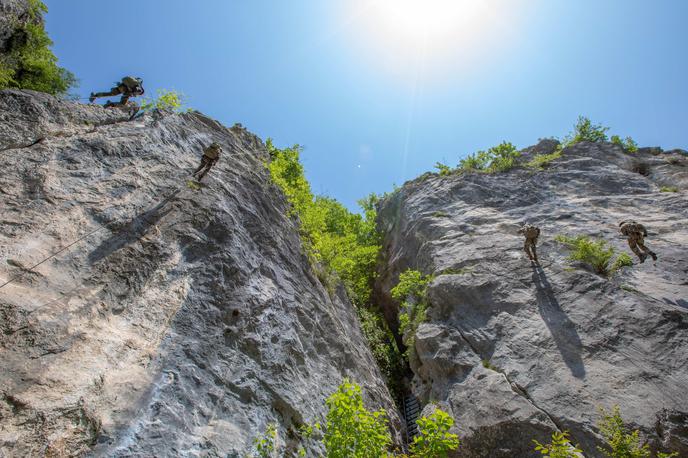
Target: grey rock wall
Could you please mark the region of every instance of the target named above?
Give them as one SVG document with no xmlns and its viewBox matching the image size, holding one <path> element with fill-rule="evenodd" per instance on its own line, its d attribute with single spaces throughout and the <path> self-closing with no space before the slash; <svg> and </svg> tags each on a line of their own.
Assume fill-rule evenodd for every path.
<svg viewBox="0 0 688 458">
<path fill-rule="evenodd" d="M 599 456 L 598 408 L 619 405 L 631 427 L 639 428 L 654 449 L 670 449 L 688 457 L 688 203 L 688 156 L 681 150 L 644 149 L 633 155 L 610 143 L 581 143 L 564 151 L 563 157 L 539 173 L 522 168 L 496 175 L 474 174 L 445 177 L 430 174 L 408 183 L 381 204 L 378 223 L 384 234 L 383 261 L 377 288 L 388 319 L 396 327 L 397 306 L 388 294 L 402 271 L 411 268 L 438 275 L 429 288 L 429 320 L 418 328 L 415 347 L 413 392 L 425 403 L 438 402 L 452 413 L 464 442 L 457 457 L 534 457 L 531 439 L 545 441 L 553 430 L 568 430 L 589 456 Z M 650 233 L 646 243 L 660 256 L 657 262 L 636 263 L 609 280 L 567 260 L 568 250 L 553 240 L 556 234 L 584 234 L 607 239 L 616 249 L 631 253 L 618 231 L 618 222 L 629 217 L 645 223 Z M 533 267 L 522 250 L 523 240 L 516 230 L 525 222 L 537 224 L 543 229 L 538 246 L 541 268 Z M 550 152 L 555 145 L 548 140 L 526 150 L 527 154 Z M 678 186 L 679 193 L 659 192 L 661 186 Z M 485 360 L 493 369 L 482 367 Z"/>
<path fill-rule="evenodd" d="M 13 280 L 0 289 L 0 456 L 244 456 L 269 423 L 277 423 L 284 456 L 293 456 L 297 440 L 296 429 L 302 422 L 323 421 L 325 399 L 346 376 L 363 385 L 369 407 L 387 409 L 398 424 L 393 403 L 359 329 L 355 311 L 341 290 L 331 297 L 316 277 L 301 249 L 296 222 L 286 217 L 287 207 L 282 193 L 271 183 L 264 163 L 269 159 L 262 141 L 241 127 L 227 128 L 199 113 L 147 115 L 134 121 L 118 110 L 67 102 L 29 91 L 0 91 L 0 284 Z M 199 162 L 202 147 L 214 139 L 224 147 L 225 155 L 197 191 L 185 185 L 189 174 Z"/>
<path fill-rule="evenodd" d="M 18 35 L 18 25 L 25 23 L 28 19 L 28 15 L 29 5 L 28 0 L 0 0 L 0 57 L 5 53 L 10 52 L 13 47 L 22 38 Z"/>
</svg>

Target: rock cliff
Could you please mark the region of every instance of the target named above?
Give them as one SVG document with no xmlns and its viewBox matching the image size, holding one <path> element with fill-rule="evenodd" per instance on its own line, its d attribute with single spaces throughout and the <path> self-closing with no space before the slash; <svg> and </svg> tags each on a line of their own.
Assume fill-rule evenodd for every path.
<svg viewBox="0 0 688 458">
<path fill-rule="evenodd" d="M 0 57 L 4 54 L 9 54 L 15 47 L 20 45 L 24 40 L 23 33 L 21 29 L 21 25 L 29 21 L 29 4 L 27 0 L 0 0 Z"/>
<path fill-rule="evenodd" d="M 63 101 L 33 91 L 0 91 L 0 251 L 0 456 L 244 456 L 269 423 L 276 423 L 288 457 L 293 453 L 299 424 L 323 419 L 325 399 L 347 376 L 364 386 L 369 407 L 385 408 L 398 424 L 393 403 L 361 333 L 356 313 L 342 290 L 330 295 L 314 275 L 300 244 L 297 221 L 287 217 L 286 199 L 269 178 L 266 149 L 259 139 L 238 125 L 230 129 L 199 113 L 153 113 L 132 121 L 122 111 Z M 185 182 L 199 161 L 202 148 L 212 141 L 220 142 L 225 155 L 197 190 Z"/>
<path fill-rule="evenodd" d="M 382 202 L 378 218 L 384 236 L 383 257 L 377 289 L 389 321 L 396 327 L 397 306 L 389 295 L 400 273 L 409 268 L 436 275 L 428 290 L 429 303 L 428 320 L 417 329 L 412 367 L 414 373 L 413 390 L 423 403 L 437 402 L 452 414 L 463 442 L 458 457 L 535 457 L 531 439 L 546 440 L 553 430 L 568 430 L 589 456 L 599 456 L 598 408 L 619 405 L 630 426 L 639 428 L 655 450 L 674 450 L 688 457 L 688 210 L 688 158 L 685 151 L 644 148 L 631 155 L 612 143 L 582 143 L 564 149 L 562 156 L 540 172 L 518 167 L 505 173 L 441 176 L 431 173 L 410 182 Z M 643 222 L 651 231 L 646 243 L 660 255 L 657 262 L 636 263 L 608 279 L 567 260 L 568 250 L 553 239 L 558 234 L 582 234 L 606 239 L 617 249 L 631 253 L 618 231 L 618 222 L 630 218 Z M 516 231 L 525 222 L 536 224 L 543 230 L 538 245 L 541 268 L 531 265 L 522 249 L 524 240 Z M 524 151 L 526 157 L 553 151 L 557 143 L 549 139 Z M 677 186 L 681 192 L 660 192 L 661 186 Z"/>
</svg>

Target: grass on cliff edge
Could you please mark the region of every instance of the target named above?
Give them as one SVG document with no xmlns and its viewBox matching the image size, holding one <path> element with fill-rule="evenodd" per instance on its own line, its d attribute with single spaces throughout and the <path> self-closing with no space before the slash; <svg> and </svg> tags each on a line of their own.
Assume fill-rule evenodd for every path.
<svg viewBox="0 0 688 458">
<path fill-rule="evenodd" d="M 0 90 L 8 88 L 28 89 L 48 93 L 52 95 L 65 96 L 69 90 L 77 85 L 77 81 L 73 73 L 57 65 L 57 59 L 50 48 L 53 43 L 45 31 L 43 19 L 43 14 L 47 12 L 47 6 L 39 0 L 29 0 L 28 20 L 24 23 L 15 24 L 16 30 L 12 37 L 13 45 L 9 53 L 0 57 Z"/>
<path fill-rule="evenodd" d="M 304 249 L 316 273 L 324 285 L 332 292 L 339 282 L 343 284 L 351 301 L 356 307 L 364 335 L 392 393 L 399 399 L 401 381 L 404 370 L 403 360 L 395 341 L 380 312 L 373 302 L 372 288 L 376 275 L 376 265 L 380 247 L 380 236 L 376 228 L 376 205 L 378 198 L 373 194 L 359 201 L 363 214 L 354 214 L 336 200 L 325 196 L 314 195 L 304 173 L 300 158 L 300 147 L 296 145 L 290 148 L 277 149 L 269 138 L 266 143 L 270 158 L 267 165 L 273 182 L 282 190 L 291 206 L 288 214 L 300 220 L 300 235 Z"/>
<path fill-rule="evenodd" d="M 436 162 L 435 168 L 440 176 L 448 176 L 460 173 L 486 173 L 490 174 L 508 171 L 517 166 L 521 154 L 513 144 L 505 141 L 486 150 L 481 150 L 467 156 L 459 162 L 458 166 L 454 168 L 441 162 Z M 635 153 L 639 149 L 637 144 L 630 136 L 622 139 L 619 135 L 606 136 L 609 128 L 592 122 L 589 118 L 580 115 L 571 132 L 562 139 L 559 146 L 553 153 L 536 155 L 524 166 L 539 170 L 554 160 L 560 157 L 563 149 L 584 141 L 591 142 L 610 142 L 621 147 L 627 153 Z"/>
</svg>

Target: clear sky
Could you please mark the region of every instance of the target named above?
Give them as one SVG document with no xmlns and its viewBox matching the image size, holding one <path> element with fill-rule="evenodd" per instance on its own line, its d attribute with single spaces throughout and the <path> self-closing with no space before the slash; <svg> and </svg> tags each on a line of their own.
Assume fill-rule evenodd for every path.
<svg viewBox="0 0 688 458">
<path fill-rule="evenodd" d="M 49 8 L 46 25 L 61 64 L 81 79 L 80 95 L 107 89 L 123 75 L 142 76 L 148 95 L 160 88 L 175 89 L 186 94 L 189 105 L 229 125 L 239 122 L 264 139 L 271 136 L 279 147 L 298 143 L 304 146 L 303 161 L 314 191 L 335 197 L 353 209 L 356 200 L 372 192 L 383 192 L 432 168 L 437 160 L 454 166 L 462 156 L 507 140 L 523 148 L 543 137 L 565 135 L 580 114 L 611 127 L 611 133 L 632 136 L 641 146 L 688 147 L 688 0 L 288 0 L 44 0 Z"/>
</svg>

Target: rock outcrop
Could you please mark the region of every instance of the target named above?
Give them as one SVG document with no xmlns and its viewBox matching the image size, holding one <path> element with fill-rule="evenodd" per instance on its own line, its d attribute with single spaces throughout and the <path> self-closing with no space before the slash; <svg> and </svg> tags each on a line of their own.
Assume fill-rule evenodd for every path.
<svg viewBox="0 0 688 458">
<path fill-rule="evenodd" d="M 269 423 L 276 423 L 286 456 L 294 453 L 300 423 L 323 420 L 324 400 L 347 376 L 363 385 L 370 407 L 385 408 L 397 424 L 394 405 L 359 328 L 356 313 L 342 290 L 330 295 L 315 276 L 301 248 L 297 222 L 287 216 L 287 203 L 263 164 L 269 159 L 262 141 L 239 126 L 229 129 L 199 113 L 146 115 L 133 121 L 120 110 L 62 101 L 43 94 L 15 90 L 0 92 L 0 251 L 0 456 L 244 456 Z M 224 157 L 205 179 L 202 189 L 189 188 L 186 179 L 199 161 L 202 147 L 214 140 L 223 145 Z"/>
<path fill-rule="evenodd" d="M 413 391 L 424 403 L 437 402 L 452 414 L 463 442 L 458 457 L 538 457 L 530 439 L 545 441 L 553 430 L 567 430 L 588 456 L 599 456 L 598 408 L 619 405 L 631 427 L 639 428 L 654 450 L 672 450 L 688 457 L 688 223 L 688 156 L 681 150 L 642 149 L 633 155 L 610 143 L 581 143 L 565 149 L 562 156 L 540 172 L 521 167 L 500 174 L 427 175 L 408 183 L 381 203 L 379 226 L 384 233 L 383 260 L 376 293 L 383 299 L 387 319 L 396 327 L 397 306 L 388 294 L 400 274 L 409 267 L 436 276 L 429 289 L 428 320 L 417 329 L 412 367 L 414 375 Z M 631 253 L 618 231 L 618 222 L 630 218 L 644 223 L 650 232 L 647 243 L 659 256 L 658 262 L 637 263 L 608 279 L 567 260 L 568 250 L 554 240 L 556 234 L 586 235 L 607 239 L 616 249 Z M 532 266 L 523 251 L 523 239 L 516 231 L 525 222 L 537 224 L 543 229 L 538 245 L 541 267 Z M 526 150 L 526 155 L 552 152 L 556 144 L 549 140 Z M 662 186 L 677 186 L 681 192 L 659 192 Z"/>
<path fill-rule="evenodd" d="M 22 25 L 29 21 L 29 4 L 27 0 L 0 0 L 0 58 L 3 54 L 10 53 L 16 47 L 20 46 L 25 41 L 24 33 L 22 30 Z"/>
</svg>

